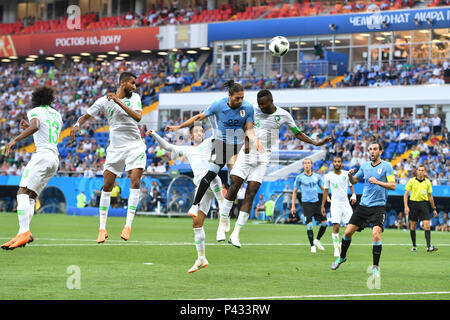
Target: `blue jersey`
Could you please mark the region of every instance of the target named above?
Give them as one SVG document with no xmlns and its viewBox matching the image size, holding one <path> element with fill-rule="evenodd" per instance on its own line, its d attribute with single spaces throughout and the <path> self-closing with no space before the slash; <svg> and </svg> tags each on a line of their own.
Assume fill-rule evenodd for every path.
<svg viewBox="0 0 450 320">
<path fill-rule="evenodd" d="M 362 164 L 355 176 L 361 183 L 364 179 L 364 185 L 362 197 L 360 203 L 360 205 L 368 207 L 381 206 L 385 206 L 387 201 L 388 193 L 388 189 L 387 189 L 375 184 L 372 184 L 368 181 L 371 176 L 382 182 L 395 181 L 393 169 L 390 163 L 385 161 L 381 161 L 377 166 L 373 166 L 371 162 L 369 161 L 363 164 Z"/>
<path fill-rule="evenodd" d="M 319 202 L 318 191 L 318 186 L 323 186 L 323 181 L 320 175 L 313 173 L 310 177 L 304 173 L 300 173 L 295 179 L 294 188 L 297 188 L 300 193 L 301 191 L 301 202 Z"/>
<path fill-rule="evenodd" d="M 222 141 L 228 144 L 243 144 L 245 135 L 245 124 L 248 122 L 253 122 L 254 118 L 254 110 L 252 104 L 244 100 L 240 108 L 233 109 L 228 106 L 228 102 L 229 98 L 224 98 L 213 102 L 205 111 L 205 115 L 209 117 L 214 115 L 214 119 L 210 120 L 214 129 L 214 138 Z"/>
</svg>

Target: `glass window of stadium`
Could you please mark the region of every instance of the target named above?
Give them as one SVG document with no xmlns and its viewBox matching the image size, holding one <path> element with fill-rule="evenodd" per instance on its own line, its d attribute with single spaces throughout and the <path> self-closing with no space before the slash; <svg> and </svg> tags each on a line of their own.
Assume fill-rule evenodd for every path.
<svg viewBox="0 0 450 320">
<path fill-rule="evenodd" d="M 304 61 L 317 60 L 315 48 L 320 43 L 324 51 L 339 52 L 348 56 L 348 65 L 351 71 L 356 65 L 369 66 L 402 63 L 414 64 L 441 63 L 449 57 L 450 28 L 431 29 L 408 31 L 393 31 L 352 34 L 313 36 L 289 37 L 290 51 L 284 56 L 280 58 L 274 57 L 266 51 L 269 39 L 255 39 L 219 42 L 214 42 L 214 58 L 216 70 L 222 69 L 228 74 L 233 69 L 233 65 L 239 64 L 239 74 L 234 73 L 234 76 L 249 76 L 244 74 L 247 64 L 252 63 L 255 76 L 273 77 L 278 72 L 285 72 L 289 73 L 301 70 L 301 65 Z M 330 76 L 329 71 L 333 68 L 319 68 L 326 76 Z"/>
</svg>

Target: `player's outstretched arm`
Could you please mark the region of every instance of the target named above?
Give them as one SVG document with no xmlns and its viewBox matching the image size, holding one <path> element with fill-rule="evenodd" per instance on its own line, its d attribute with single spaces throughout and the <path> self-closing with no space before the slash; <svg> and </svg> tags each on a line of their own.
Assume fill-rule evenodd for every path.
<svg viewBox="0 0 450 320">
<path fill-rule="evenodd" d="M 146 136 L 150 136 L 154 138 L 161 146 L 161 147 L 167 151 L 171 152 L 173 151 L 177 152 L 179 147 L 172 144 L 171 144 L 160 136 L 153 130 L 152 131 L 151 129 L 146 132 Z"/>
<path fill-rule="evenodd" d="M 75 136 L 77 132 L 80 132 L 80 126 L 84 124 L 85 122 L 91 118 L 93 118 L 92 116 L 86 113 L 78 119 L 76 123 L 72 128 L 70 132 L 70 140 L 72 143 L 75 139 Z"/>
<path fill-rule="evenodd" d="M 165 129 L 165 131 L 176 131 L 183 128 L 188 127 L 190 127 L 196 123 L 201 121 L 207 117 L 204 111 L 201 113 L 196 115 L 192 117 L 185 122 L 180 125 L 176 126 L 167 126 Z"/>
<path fill-rule="evenodd" d="M 328 136 L 322 139 L 317 141 L 313 140 L 308 136 L 302 132 L 300 130 L 296 135 L 295 133 L 295 137 L 304 142 L 315 146 L 321 146 L 327 143 L 332 141 L 332 137 L 330 136 Z"/>
<path fill-rule="evenodd" d="M 127 106 L 119 99 L 115 93 L 108 93 L 107 95 L 107 99 L 110 100 L 112 100 L 117 104 L 132 118 L 137 122 L 140 122 L 142 118 L 142 111 L 138 110 L 134 110 Z"/>
<path fill-rule="evenodd" d="M 24 139 L 38 131 L 40 123 L 38 119 L 37 118 L 33 118 L 30 123 L 28 127 L 20 134 L 16 137 L 9 143 L 6 146 L 4 152 L 5 155 L 8 155 L 17 142 L 18 142 Z M 21 127 L 22 125 L 22 120 L 21 122 Z"/>
</svg>

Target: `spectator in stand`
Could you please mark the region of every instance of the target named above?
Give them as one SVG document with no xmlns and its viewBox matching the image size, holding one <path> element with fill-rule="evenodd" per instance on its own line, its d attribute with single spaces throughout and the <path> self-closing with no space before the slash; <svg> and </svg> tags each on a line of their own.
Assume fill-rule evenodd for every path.
<svg viewBox="0 0 450 320">
<path fill-rule="evenodd" d="M 412 127 L 411 131 L 406 140 L 411 143 L 418 141 L 420 138 L 420 136 L 414 127 L 413 129 Z"/>
<path fill-rule="evenodd" d="M 165 174 L 167 170 L 166 171 L 166 167 L 163 162 L 164 161 L 160 161 L 158 164 L 158 165 L 155 170 L 156 172 L 154 173 L 161 174 Z"/>
<path fill-rule="evenodd" d="M 149 206 L 149 210 L 152 211 L 154 211 L 158 208 L 158 204 L 161 205 L 162 199 L 162 198 L 158 190 L 154 188 L 150 196 Z"/>
<path fill-rule="evenodd" d="M 441 132 L 441 120 L 438 114 L 434 114 L 433 118 L 431 119 L 432 121 L 433 131 L 431 132 L 435 135 L 439 135 Z"/>
<path fill-rule="evenodd" d="M 428 139 L 428 136 L 430 132 L 430 129 L 426 123 L 422 122 L 421 126 L 418 131 L 422 138 Z"/>
<path fill-rule="evenodd" d="M 150 166 L 147 167 L 147 171 L 149 174 L 153 174 L 157 173 L 157 168 L 156 170 L 155 162 L 151 162 Z"/>
<path fill-rule="evenodd" d="M 255 219 L 258 219 L 260 214 L 260 212 L 264 212 L 265 210 L 265 202 L 262 194 L 259 195 L 259 200 L 256 205 L 255 210 Z"/>
</svg>

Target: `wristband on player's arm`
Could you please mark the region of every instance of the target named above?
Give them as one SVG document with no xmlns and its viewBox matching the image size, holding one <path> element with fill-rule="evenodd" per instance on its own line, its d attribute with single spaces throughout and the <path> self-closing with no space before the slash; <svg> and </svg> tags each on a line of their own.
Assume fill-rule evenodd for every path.
<svg viewBox="0 0 450 320">
<path fill-rule="evenodd" d="M 356 195 L 357 194 L 353 193 L 350 199 L 351 200 L 355 200 L 356 202 L 357 198 Z"/>
</svg>

